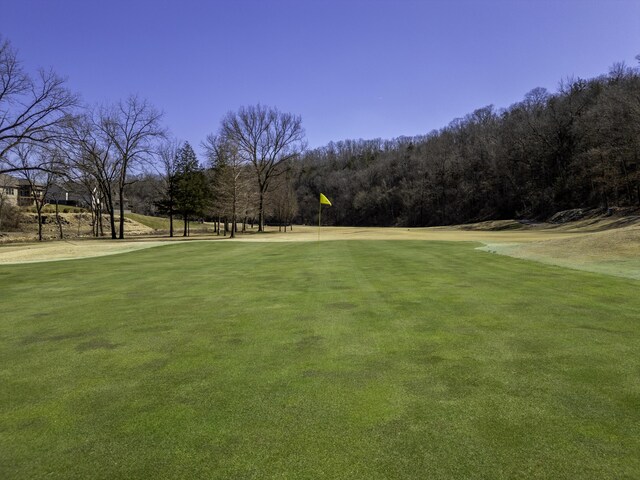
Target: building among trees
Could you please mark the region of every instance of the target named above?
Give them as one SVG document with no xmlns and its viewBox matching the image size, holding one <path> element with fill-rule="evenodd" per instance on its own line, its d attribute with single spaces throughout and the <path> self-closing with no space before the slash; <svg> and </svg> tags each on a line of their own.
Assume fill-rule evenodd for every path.
<svg viewBox="0 0 640 480">
<path fill-rule="evenodd" d="M 32 186 L 27 180 L 18 178 L 4 174 L 0 174 L 0 195 L 5 204 L 20 207 L 28 207 L 34 205 L 34 196 L 41 197 L 43 192 L 42 186 L 36 185 Z"/>
</svg>

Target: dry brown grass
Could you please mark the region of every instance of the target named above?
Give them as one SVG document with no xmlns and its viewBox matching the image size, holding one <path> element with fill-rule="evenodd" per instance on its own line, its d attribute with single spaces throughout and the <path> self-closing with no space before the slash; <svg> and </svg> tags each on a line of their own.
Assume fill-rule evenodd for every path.
<svg viewBox="0 0 640 480">
<path fill-rule="evenodd" d="M 144 242 L 104 240 L 79 240 L 75 241 L 56 241 L 37 243 L 14 243 L 0 246 L 0 264 L 10 264 L 72 259 L 101 256 L 120 253 L 142 249 L 164 244 L 164 241 L 148 241 Z"/>
<path fill-rule="evenodd" d="M 574 261 L 603 260 L 618 260 L 636 257 L 640 257 L 640 227 L 629 227 L 622 229 L 603 231 L 595 233 L 587 233 L 574 237 L 522 244 L 521 249 L 536 254 L 570 259 Z"/>
<path fill-rule="evenodd" d="M 66 239 L 72 239 L 90 237 L 92 236 L 91 214 L 87 213 L 59 213 L 61 219 L 63 234 Z M 0 243 L 10 243 L 18 241 L 32 241 L 37 240 L 38 228 L 36 213 L 27 212 L 22 214 L 22 220 L 20 224 L 20 231 L 7 233 L 0 235 Z M 49 212 L 43 214 L 43 238 L 46 240 L 54 240 L 59 238 L 59 227 L 55 217 L 55 213 Z M 154 233 L 153 229 L 129 218 L 125 218 L 125 232 L 130 235 L 149 235 Z M 103 223 L 105 231 L 109 229 L 109 219 L 107 215 L 103 215 Z M 116 217 L 116 222 L 118 222 L 119 217 Z"/>
<path fill-rule="evenodd" d="M 239 240 L 246 241 L 305 241 L 330 240 L 412 240 L 445 241 L 494 242 L 524 242 L 577 236 L 579 232 L 558 232 L 541 229 L 531 230 L 527 229 L 517 230 L 473 230 L 456 227 L 402 228 L 364 227 L 323 227 L 318 235 L 318 227 L 298 226 L 291 232 L 270 232 L 265 235 L 259 235 L 239 236 Z"/>
<path fill-rule="evenodd" d="M 626 217 L 622 218 L 590 219 L 561 225 L 543 224 L 523 225 L 513 221 L 485 222 L 478 224 L 449 227 L 415 228 L 386 228 L 322 227 L 319 233 L 317 227 L 297 226 L 291 232 L 279 232 L 272 227 L 264 234 L 239 234 L 235 241 L 246 242 L 272 242 L 352 240 L 404 240 L 477 242 L 484 244 L 483 250 L 515 257 L 568 267 L 640 279 L 640 217 Z M 169 241 L 184 241 L 182 237 L 162 238 L 148 236 L 144 238 L 133 238 L 123 241 L 101 240 L 82 240 L 0 245 L 0 264 L 44 261 L 99 256 L 126 252 L 161 245 Z M 222 240 L 226 238 L 211 235 L 195 235 L 188 240 Z"/>
<path fill-rule="evenodd" d="M 495 243 L 487 242 L 483 250 L 524 259 L 571 268 L 631 278 L 640 279 L 640 226 L 636 225 L 608 230 L 602 230 L 601 226 L 590 225 L 576 235 L 565 238 L 560 238 L 541 241 L 505 243 Z"/>
</svg>

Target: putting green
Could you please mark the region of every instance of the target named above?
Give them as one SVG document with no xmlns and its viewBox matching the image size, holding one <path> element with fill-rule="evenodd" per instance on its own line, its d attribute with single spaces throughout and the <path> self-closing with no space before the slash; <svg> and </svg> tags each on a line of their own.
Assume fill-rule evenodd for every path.
<svg viewBox="0 0 640 480">
<path fill-rule="evenodd" d="M 477 251 L 475 242 L 355 241 L 272 243 L 193 242 L 162 246 L 119 255 L 63 262 L 0 266 L 0 471 L 2 478 L 634 478 L 640 469 L 640 335 L 638 281 L 570 270 Z"/>
</svg>

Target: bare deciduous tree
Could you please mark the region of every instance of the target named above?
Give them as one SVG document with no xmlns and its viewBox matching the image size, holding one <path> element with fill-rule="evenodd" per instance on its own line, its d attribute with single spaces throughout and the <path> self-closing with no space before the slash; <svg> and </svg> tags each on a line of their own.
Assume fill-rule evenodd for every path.
<svg viewBox="0 0 640 480">
<path fill-rule="evenodd" d="M 11 177 L 7 175 L 0 174 L 0 232 L 2 227 L 3 216 L 9 204 L 9 191 L 13 192 L 15 187 L 13 181 Z"/>
<path fill-rule="evenodd" d="M 178 140 L 168 140 L 160 146 L 158 151 L 161 169 L 159 173 L 162 180 L 161 185 L 161 198 L 157 205 L 160 212 L 169 216 L 170 226 L 169 234 L 172 238 L 174 235 L 174 224 L 173 220 L 176 212 L 176 206 L 178 163 L 178 158 L 180 147 Z"/>
<path fill-rule="evenodd" d="M 288 113 L 284 113 L 274 108 L 259 105 L 239 108 L 238 112 L 229 112 L 222 121 L 219 135 L 226 142 L 235 146 L 240 157 L 244 162 L 253 166 L 258 187 L 259 195 L 259 231 L 264 231 L 265 196 L 269 189 L 274 178 L 282 174 L 289 160 L 296 158 L 304 148 L 304 132 L 301 117 Z"/>
<path fill-rule="evenodd" d="M 214 190 L 221 209 L 230 213 L 231 227 L 230 237 L 234 238 L 237 231 L 237 221 L 242 199 L 247 197 L 243 194 L 249 189 L 248 166 L 239 154 L 237 146 L 221 137 L 210 134 L 203 144 L 211 167 L 214 172 Z"/>
<path fill-rule="evenodd" d="M 11 163 L 18 168 L 20 168 L 19 173 L 26 182 L 29 196 L 31 196 L 36 212 L 38 227 L 38 240 L 43 241 L 43 234 L 42 230 L 43 218 L 42 212 L 46 201 L 47 192 L 53 183 L 55 177 L 61 173 L 56 169 L 60 163 L 53 152 L 35 146 L 31 144 L 23 144 L 16 147 L 14 151 L 17 159 Z M 33 168 L 38 165 L 42 165 L 46 168 Z"/>
<path fill-rule="evenodd" d="M 109 137 L 101 134 L 99 127 L 99 115 L 95 111 L 83 117 L 82 121 L 78 122 L 74 131 L 74 148 L 65 150 L 68 167 L 73 171 L 73 177 L 88 189 L 88 193 L 94 213 L 94 232 L 98 237 L 98 232 L 101 231 L 101 216 L 103 209 L 108 213 L 110 222 L 111 236 L 114 240 L 117 236 L 114 207 L 115 187 L 120 171 L 120 164 L 113 152 L 115 148 Z"/>
<path fill-rule="evenodd" d="M 160 124 L 163 114 L 157 110 L 145 100 L 141 99 L 136 96 L 130 96 L 127 100 L 118 102 L 115 106 L 100 109 L 98 126 L 103 137 L 113 145 L 119 166 L 117 180 L 117 190 L 119 202 L 120 217 L 119 224 L 119 238 L 124 239 L 124 191 L 128 181 L 128 175 L 132 168 L 150 159 L 156 150 L 155 142 L 165 137 L 165 133 Z"/>
<path fill-rule="evenodd" d="M 64 140 L 67 127 L 74 119 L 73 113 L 79 102 L 78 97 L 70 92 L 64 85 L 65 81 L 53 71 L 40 69 L 35 78 L 27 74 L 18 60 L 17 53 L 8 40 L 0 38 L 0 173 L 23 171 L 22 166 L 7 164 L 9 154 L 13 149 L 22 143 L 45 145 Z M 43 170 L 47 168 L 48 162 L 31 164 L 28 168 L 32 170 Z"/>
<path fill-rule="evenodd" d="M 290 172 L 280 177 L 279 181 L 273 191 L 269 194 L 272 207 L 272 213 L 278 222 L 278 227 L 279 231 L 287 231 L 287 227 L 292 227 L 292 223 L 294 218 L 298 212 L 298 206 L 297 197 L 291 174 Z"/>
</svg>

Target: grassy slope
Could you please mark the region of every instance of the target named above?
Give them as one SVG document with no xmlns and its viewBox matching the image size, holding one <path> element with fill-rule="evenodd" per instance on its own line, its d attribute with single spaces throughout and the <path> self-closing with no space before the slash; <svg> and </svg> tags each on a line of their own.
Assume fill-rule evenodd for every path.
<svg viewBox="0 0 640 480">
<path fill-rule="evenodd" d="M 472 244 L 425 242 L 350 242 L 278 244 L 197 243 L 166 246 L 112 257 L 45 264 L 0 267 L 0 477 L 8 478 L 373 478 L 634 478 L 640 470 L 640 335 L 638 282 L 557 268 L 475 251 Z"/>
<path fill-rule="evenodd" d="M 560 266 L 624 277 L 640 280 L 640 228 L 636 226 L 621 228 L 586 234 L 578 237 L 542 241 L 507 244 L 501 243 L 490 243 L 481 249 L 519 258 L 523 258 Z"/>
<path fill-rule="evenodd" d="M 127 213 L 125 217 L 159 231 L 169 231 L 170 225 L 169 219 L 164 217 L 155 217 L 132 213 Z M 195 221 L 190 222 L 190 232 L 200 232 L 210 230 L 213 228 L 208 229 L 206 225 L 201 224 Z M 184 221 L 175 217 L 173 223 L 174 225 L 174 234 L 177 236 L 182 234 L 184 227 Z"/>
<path fill-rule="evenodd" d="M 132 213 L 126 213 L 125 217 L 147 226 L 156 230 L 169 230 L 170 224 L 169 219 L 162 217 L 156 217 Z M 183 221 L 178 219 L 174 219 L 174 232 L 181 232 L 184 227 Z"/>
</svg>

